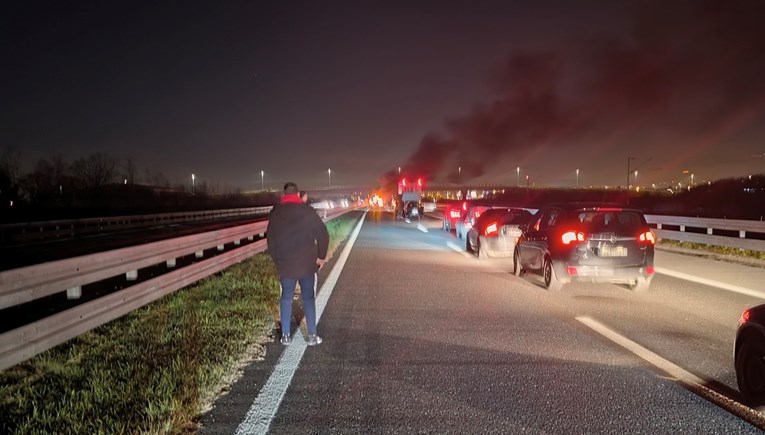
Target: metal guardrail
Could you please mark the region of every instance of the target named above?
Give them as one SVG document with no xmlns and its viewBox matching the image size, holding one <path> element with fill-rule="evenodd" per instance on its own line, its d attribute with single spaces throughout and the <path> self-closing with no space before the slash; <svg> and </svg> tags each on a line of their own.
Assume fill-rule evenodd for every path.
<svg viewBox="0 0 765 435">
<path fill-rule="evenodd" d="M 185 222 L 196 222 L 206 220 L 234 217 L 264 215 L 270 212 L 272 205 L 262 207 L 255 207 L 202 211 L 180 212 L 140 215 L 131 215 L 47 221 L 17 223 L 0 225 L 0 243 L 37 241 L 55 238 L 72 237 L 76 235 L 94 234 L 106 230 L 124 230 L 162 224 L 164 225 Z"/>
<path fill-rule="evenodd" d="M 124 274 L 128 280 L 135 280 L 140 269 L 165 263 L 168 268 L 174 268 L 177 258 L 194 254 L 201 259 L 204 250 L 215 248 L 222 251 L 225 244 L 238 244 L 246 238 L 254 242 L 164 274 L 7 332 L 0 335 L 0 370 L 7 368 L 160 298 L 265 250 L 268 244 L 265 239 L 254 241 L 256 236 L 262 237 L 267 227 L 267 220 L 256 223 L 152 243 L 0 272 L 0 309 L 16 305 L 58 292 L 80 288 L 84 285 Z M 338 209 L 320 212 L 326 222 L 354 209 Z"/>
<path fill-rule="evenodd" d="M 645 215 L 648 223 L 656 226 L 655 231 L 659 239 L 664 239 L 741 249 L 765 252 L 765 221 L 761 221 L 709 218 L 700 218 L 660 215 Z M 729 235 L 732 231 L 738 237 Z M 673 228 L 668 230 L 668 226 Z"/>
</svg>

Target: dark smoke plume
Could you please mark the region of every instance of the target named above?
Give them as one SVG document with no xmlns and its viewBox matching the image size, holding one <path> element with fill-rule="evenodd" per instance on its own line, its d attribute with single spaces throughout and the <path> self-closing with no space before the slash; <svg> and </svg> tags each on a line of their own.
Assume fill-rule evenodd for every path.
<svg viewBox="0 0 765 435">
<path fill-rule="evenodd" d="M 466 115 L 447 120 L 445 136 L 427 134 L 402 169 L 403 174 L 423 174 L 431 180 L 463 182 L 479 177 L 493 164 L 509 153 L 528 155 L 540 147 L 557 147 L 586 143 L 590 146 L 605 147 L 653 138 L 686 137 L 688 142 L 714 146 L 714 138 L 747 126 L 763 118 L 765 107 L 765 18 L 765 0 L 704 0 L 698 1 L 640 2 L 631 34 L 628 38 L 604 35 L 571 41 L 567 46 L 543 52 L 514 52 L 488 82 L 497 97 L 489 103 L 475 106 Z M 396 171 L 390 171 L 380 180 L 385 184 L 398 177 Z M 463 168 L 458 174 L 457 163 Z"/>
</svg>

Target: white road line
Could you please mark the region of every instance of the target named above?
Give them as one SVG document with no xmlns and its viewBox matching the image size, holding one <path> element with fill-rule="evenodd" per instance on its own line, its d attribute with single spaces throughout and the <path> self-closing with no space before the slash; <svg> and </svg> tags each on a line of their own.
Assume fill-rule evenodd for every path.
<svg viewBox="0 0 765 435">
<path fill-rule="evenodd" d="M 697 277 L 693 275 L 657 267 L 654 272 L 658 273 L 689 281 L 701 284 L 715 287 L 737 293 L 755 297 L 762 299 L 765 299 L 765 293 L 759 291 L 708 279 Z"/>
<path fill-rule="evenodd" d="M 447 246 L 453 250 L 461 254 L 466 257 L 471 257 L 473 256 L 465 252 L 463 248 L 460 247 L 453 243 L 454 242 L 449 241 L 448 243 L 447 241 Z"/>
<path fill-rule="evenodd" d="M 724 395 L 705 386 L 706 382 L 700 378 L 629 339 L 619 334 L 596 320 L 586 316 L 574 317 L 582 323 L 601 335 L 631 352 L 672 377 L 684 385 L 691 391 L 738 417 L 743 419 L 761 429 L 765 424 L 765 417 L 757 411 Z"/>
<path fill-rule="evenodd" d="M 615 332 L 599 322 L 589 317 L 584 316 L 576 317 L 576 319 L 595 331 L 653 365 L 678 380 L 691 384 L 701 386 L 704 382 L 703 380 L 633 341 Z"/>
<path fill-rule="evenodd" d="M 420 231 L 424 233 L 428 233 L 428 228 L 423 225 L 419 223 L 418 222 L 417 229 Z"/>
<path fill-rule="evenodd" d="M 236 434 L 266 434 L 303 356 L 307 346 L 301 330 L 298 329 L 291 344 L 287 346 L 279 359 L 273 372 L 252 404 L 246 416 L 237 429 Z M 345 247 L 322 286 L 316 299 L 317 317 L 317 325 L 341 273 L 365 219 L 366 211 L 352 233 Z"/>
</svg>

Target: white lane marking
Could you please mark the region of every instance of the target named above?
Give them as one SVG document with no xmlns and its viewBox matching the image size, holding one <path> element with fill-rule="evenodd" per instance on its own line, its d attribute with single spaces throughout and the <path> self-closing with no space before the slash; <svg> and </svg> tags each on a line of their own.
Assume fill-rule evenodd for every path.
<svg viewBox="0 0 765 435">
<path fill-rule="evenodd" d="M 306 349 L 307 345 L 301 330 L 298 329 L 291 344 L 287 346 L 279 359 L 273 372 L 252 404 L 245 418 L 238 427 L 236 433 L 238 435 L 251 434 L 266 434 L 290 383 Z M 341 273 L 362 226 L 367 212 L 366 211 L 352 233 L 343 251 L 322 286 L 316 299 L 317 317 L 317 325 Z"/>
<path fill-rule="evenodd" d="M 453 243 L 454 242 L 449 241 L 448 243 L 447 241 L 447 246 L 453 250 L 461 254 L 466 257 L 471 257 L 473 256 L 464 251 L 464 249 L 460 247 Z"/>
<path fill-rule="evenodd" d="M 760 428 L 765 424 L 765 419 L 761 413 L 737 401 L 707 387 L 702 379 L 627 338 L 617 333 L 596 320 L 587 316 L 574 317 L 582 323 L 608 339 L 621 346 L 652 365 L 668 374 L 684 385 L 691 391 L 736 416 Z"/>
<path fill-rule="evenodd" d="M 575 317 L 575 319 L 617 344 L 623 347 L 634 354 L 678 380 L 691 384 L 701 386 L 705 382 L 696 376 L 662 357 L 629 339 L 615 332 L 596 320 L 586 316 Z"/>
<path fill-rule="evenodd" d="M 420 231 L 424 233 L 428 233 L 428 228 L 423 225 L 420 223 L 418 223 L 417 228 Z"/>
<path fill-rule="evenodd" d="M 755 297 L 762 299 L 765 299 L 765 293 L 751 289 L 707 279 L 684 273 L 657 267 L 654 272 L 658 273 L 689 281 L 701 284 L 715 287 L 737 293 Z"/>
</svg>

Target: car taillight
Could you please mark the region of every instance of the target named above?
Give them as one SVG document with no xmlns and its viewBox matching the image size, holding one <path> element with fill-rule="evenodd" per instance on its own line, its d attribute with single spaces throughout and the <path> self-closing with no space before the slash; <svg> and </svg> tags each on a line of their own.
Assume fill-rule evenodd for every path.
<svg viewBox="0 0 765 435">
<path fill-rule="evenodd" d="M 584 234 L 581 232 L 569 231 L 564 233 L 561 237 L 563 244 L 567 245 L 575 241 L 584 241 Z"/>
<path fill-rule="evenodd" d="M 640 234 L 639 237 L 640 242 L 644 242 L 652 244 L 652 245 L 655 244 L 655 236 L 653 232 L 650 230 Z"/>
<path fill-rule="evenodd" d="M 646 273 L 649 275 L 653 275 L 655 272 L 655 270 L 653 266 L 647 266 L 646 269 Z"/>
<path fill-rule="evenodd" d="M 489 236 L 490 235 L 498 233 L 498 230 L 497 223 L 492 223 L 488 225 L 485 230 L 485 235 Z"/>
<path fill-rule="evenodd" d="M 742 312 L 742 313 L 739 320 L 739 325 L 746 323 L 749 319 L 750 317 L 750 313 L 749 309 L 747 309 Z"/>
</svg>

